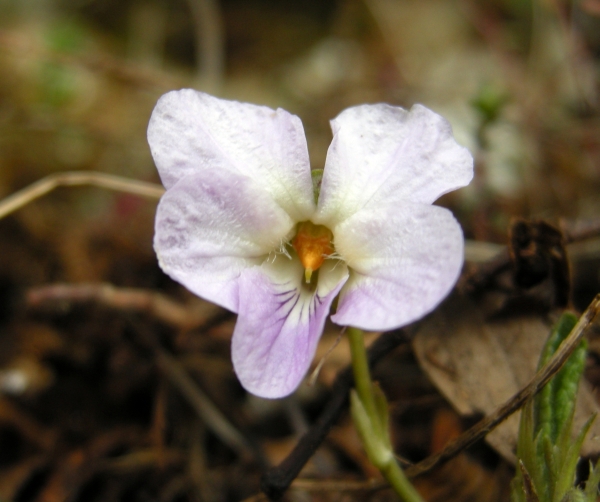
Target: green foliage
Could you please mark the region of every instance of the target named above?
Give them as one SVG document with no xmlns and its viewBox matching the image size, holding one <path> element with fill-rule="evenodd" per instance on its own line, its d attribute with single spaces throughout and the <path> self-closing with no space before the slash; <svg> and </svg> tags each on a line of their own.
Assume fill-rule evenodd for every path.
<svg viewBox="0 0 600 502">
<path fill-rule="evenodd" d="M 89 34 L 82 24 L 72 21 L 63 19 L 50 25 L 45 34 L 45 39 L 48 49 L 54 52 L 65 54 L 76 54 L 85 50 L 89 45 Z"/>
<path fill-rule="evenodd" d="M 492 84 L 487 83 L 481 86 L 477 95 L 471 100 L 471 104 L 479 113 L 484 124 L 494 123 L 499 117 L 504 107 L 508 100 L 508 95 L 500 90 Z"/>
<path fill-rule="evenodd" d="M 83 53 L 89 46 L 90 35 L 83 26 L 75 22 L 62 20 L 50 25 L 45 33 L 44 42 L 45 48 L 49 51 L 50 57 L 40 63 L 38 75 L 39 96 L 41 102 L 52 107 L 59 107 L 72 101 L 77 94 L 80 83 L 78 79 L 80 70 L 73 64 L 61 59 L 55 56 L 71 56 Z"/>
<path fill-rule="evenodd" d="M 583 340 L 561 369 L 535 398 L 526 405 L 522 410 L 517 449 L 519 468 L 513 481 L 512 492 L 513 502 L 595 502 L 600 475 L 599 467 L 592 468 L 588 481 L 584 490 L 574 486 L 577 465 L 582 444 L 595 416 L 590 418 L 573 441 L 572 430 L 578 384 L 584 369 L 586 350 L 586 344 Z M 577 317 L 570 313 L 565 313 L 555 326 L 541 354 L 539 368 L 546 364 L 577 323 Z"/>
<path fill-rule="evenodd" d="M 505 105 L 508 101 L 508 95 L 492 84 L 483 84 L 478 92 L 471 101 L 471 106 L 478 112 L 479 118 L 479 123 L 477 127 L 476 138 L 479 145 L 484 150 L 488 148 L 487 132 L 489 127 L 497 122 L 503 110 Z"/>
</svg>

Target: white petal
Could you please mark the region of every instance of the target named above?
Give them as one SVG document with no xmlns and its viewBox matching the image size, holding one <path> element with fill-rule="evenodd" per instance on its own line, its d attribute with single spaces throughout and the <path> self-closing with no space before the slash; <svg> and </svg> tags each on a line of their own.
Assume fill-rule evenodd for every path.
<svg viewBox="0 0 600 502">
<path fill-rule="evenodd" d="M 295 224 L 284 211 L 249 178 L 226 170 L 216 169 L 206 169 L 199 174 L 187 176 L 169 188 L 161 200 L 157 209 L 154 244 L 161 268 L 170 276 L 198 295 L 233 311 L 238 311 L 238 278 L 243 269 L 262 263 L 270 252 L 278 250 Z"/>
<path fill-rule="evenodd" d="M 183 177 L 200 172 L 208 167 L 230 170 L 250 177 L 260 184 L 281 207 L 296 221 L 307 220 L 315 209 L 307 147 L 302 124 L 299 118 L 281 109 L 273 110 L 267 107 L 219 99 L 191 89 L 168 92 L 160 98 L 152 114 L 148 129 L 148 141 L 163 184 L 168 189 Z"/>
<path fill-rule="evenodd" d="M 341 292 L 337 311 L 331 320 L 342 325 L 349 325 L 369 330 L 387 330 L 406 325 L 422 317 L 436 307 L 450 291 L 458 278 L 463 262 L 463 236 L 461 228 L 450 212 L 444 208 L 422 204 L 405 204 L 400 206 L 388 205 L 375 211 L 361 211 L 346 220 L 335 229 L 335 246 L 337 251 L 346 261 L 351 271 L 351 276 Z"/>
<path fill-rule="evenodd" d="M 431 203 L 443 194 L 468 184 L 473 176 L 473 160 L 469 151 L 455 143 L 449 123 L 440 116 L 420 105 L 414 105 L 410 111 L 384 104 L 358 106 L 345 110 L 332 123 L 334 137 L 328 152 L 315 221 L 331 227 L 365 207 L 375 208 L 379 204 L 410 202 Z"/>
<path fill-rule="evenodd" d="M 243 386 L 250 392 L 261 397 L 270 398 L 284 397 L 296 389 L 307 372 L 315 353 L 317 344 L 332 302 L 348 277 L 348 269 L 343 263 L 328 261 L 320 268 L 316 291 L 310 291 L 302 284 L 304 271 L 297 257 L 291 260 L 279 255 L 275 262 L 244 271 L 240 279 L 240 297 L 239 314 L 232 341 L 232 358 L 235 371 Z"/>
</svg>

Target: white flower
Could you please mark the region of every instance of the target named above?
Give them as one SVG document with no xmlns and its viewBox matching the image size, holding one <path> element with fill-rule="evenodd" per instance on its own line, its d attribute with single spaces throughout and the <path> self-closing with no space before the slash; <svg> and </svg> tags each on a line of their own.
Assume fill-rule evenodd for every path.
<svg viewBox="0 0 600 502">
<path fill-rule="evenodd" d="M 166 192 L 157 206 L 155 247 L 162 270 L 196 294 L 239 314 L 231 345 L 234 368 L 244 388 L 257 395 L 270 398 L 283 397 L 296 389 L 309 367 L 334 297 L 340 296 L 332 321 L 369 330 L 387 330 L 403 326 L 424 316 L 439 304 L 455 283 L 463 263 L 463 235 L 459 225 L 447 209 L 431 205 L 440 195 L 469 184 L 473 174 L 472 155 L 454 141 L 450 125 L 440 116 L 418 104 L 409 111 L 383 104 L 357 106 L 344 111 L 331 123 L 334 135 L 327 157 L 318 202 L 314 196 L 306 141 L 300 119 L 283 110 L 218 99 L 192 89 L 170 92 L 159 99 L 149 123 L 148 141 Z"/>
</svg>

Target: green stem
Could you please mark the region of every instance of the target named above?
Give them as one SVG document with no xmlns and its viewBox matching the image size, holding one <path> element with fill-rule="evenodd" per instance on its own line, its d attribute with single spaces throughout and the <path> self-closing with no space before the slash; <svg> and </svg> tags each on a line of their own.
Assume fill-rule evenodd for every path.
<svg viewBox="0 0 600 502">
<path fill-rule="evenodd" d="M 361 415 L 364 419 L 355 422 L 364 443 L 371 442 L 370 446 L 365 444 L 365 449 L 369 452 L 377 451 L 381 453 L 373 455 L 371 460 L 380 471 L 398 495 L 406 502 L 423 502 L 422 498 L 410 482 L 397 462 L 391 449 L 385 445 L 390 445 L 389 432 L 384 425 L 388 421 L 381 418 L 377 410 L 377 406 L 369 369 L 363 334 L 361 330 L 349 327 L 347 331 L 350 345 L 356 392 L 364 410 Z M 387 452 L 381 450 L 387 448 Z M 369 424 L 364 423 L 368 420 Z"/>
<path fill-rule="evenodd" d="M 380 469 L 382 473 L 397 494 L 406 502 L 424 502 L 420 495 L 412 485 L 395 459 L 393 458 L 387 465 Z"/>
<path fill-rule="evenodd" d="M 368 363 L 367 355 L 364 343 L 364 335 L 361 329 L 349 327 L 347 332 L 350 343 L 351 357 L 356 391 L 378 436 L 380 438 L 383 432 L 377 412 Z"/>
</svg>

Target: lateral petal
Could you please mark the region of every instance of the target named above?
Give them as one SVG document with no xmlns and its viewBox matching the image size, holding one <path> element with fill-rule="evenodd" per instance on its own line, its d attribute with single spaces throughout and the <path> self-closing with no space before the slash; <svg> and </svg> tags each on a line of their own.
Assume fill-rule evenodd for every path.
<svg viewBox="0 0 600 502">
<path fill-rule="evenodd" d="M 168 189 L 184 177 L 198 173 L 205 169 L 224 169 L 248 176 L 263 187 L 278 204 L 296 221 L 301 221 L 310 217 L 315 207 L 306 141 L 302 124 L 299 118 L 281 109 L 273 110 L 267 107 L 219 99 L 204 93 L 190 89 L 168 92 L 159 99 L 151 117 L 148 128 L 148 142 L 163 184 Z"/>
<path fill-rule="evenodd" d="M 351 270 L 351 275 L 340 294 L 337 312 L 331 318 L 335 323 L 354 326 L 369 330 L 388 330 L 406 325 L 422 317 L 434 309 L 452 289 L 462 268 L 464 243 L 462 229 L 449 210 L 444 208 L 423 204 L 405 204 L 400 206 L 388 205 L 375 211 L 360 211 L 340 224 L 334 231 L 336 250 L 345 260 Z"/>
<path fill-rule="evenodd" d="M 199 296 L 236 312 L 238 308 L 238 280 L 242 270 L 262 263 L 270 253 L 279 249 L 294 225 L 288 214 L 248 177 L 226 170 L 208 168 L 197 174 L 189 175 L 170 187 L 160 200 L 156 213 L 154 244 L 161 268 L 171 277 Z"/>
<path fill-rule="evenodd" d="M 473 159 L 468 150 L 457 144 L 453 137 L 450 124 L 442 117 L 421 105 L 414 105 L 410 111 L 385 104 L 359 106 L 347 109 L 331 122 L 334 137 L 328 151 L 315 222 L 333 226 L 365 207 L 375 207 L 381 204 L 410 202 L 431 203 L 444 194 L 468 184 L 473 177 Z"/>
<path fill-rule="evenodd" d="M 239 314 L 232 341 L 232 359 L 235 371 L 244 388 L 253 394 L 266 398 L 280 398 L 292 393 L 298 386 L 310 366 L 332 302 L 348 277 L 348 268 L 341 262 L 328 261 L 319 270 L 318 284 L 315 291 L 310 291 L 302 285 L 304 270 L 297 257 L 290 259 L 279 255 L 273 263 L 247 269 L 242 273 L 239 284 L 240 290 Z"/>
</svg>

